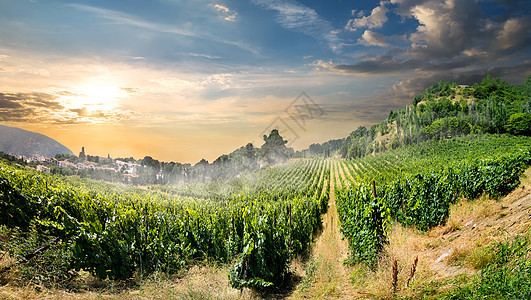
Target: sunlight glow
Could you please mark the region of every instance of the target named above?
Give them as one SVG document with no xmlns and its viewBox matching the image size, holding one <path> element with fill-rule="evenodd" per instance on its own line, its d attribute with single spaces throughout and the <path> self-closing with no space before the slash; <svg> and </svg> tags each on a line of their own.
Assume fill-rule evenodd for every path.
<svg viewBox="0 0 531 300">
<path fill-rule="evenodd" d="M 69 107 L 79 109 L 83 108 L 89 111 L 111 111 L 117 109 L 119 106 L 120 99 L 126 97 L 127 93 L 122 89 L 115 85 L 103 83 L 85 83 L 72 89 L 73 94 L 63 98 Z"/>
</svg>

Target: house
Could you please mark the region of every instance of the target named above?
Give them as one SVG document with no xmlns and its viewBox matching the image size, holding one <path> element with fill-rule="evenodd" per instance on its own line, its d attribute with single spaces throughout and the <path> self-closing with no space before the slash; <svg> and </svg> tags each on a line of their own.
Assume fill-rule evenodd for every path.
<svg viewBox="0 0 531 300">
<path fill-rule="evenodd" d="M 33 154 L 32 161 L 37 162 L 44 162 L 48 159 L 47 158 L 41 155 L 35 154 Z"/>
<path fill-rule="evenodd" d="M 131 174 L 136 174 L 136 171 L 139 166 L 140 168 L 140 165 L 138 164 L 126 162 L 120 160 L 116 160 L 113 164 L 115 165 L 117 170 L 119 171 L 123 169 L 124 171 L 124 173 Z"/>
<path fill-rule="evenodd" d="M 50 173 L 50 168 L 47 167 L 43 165 L 38 165 L 36 168 L 36 170 L 42 172 L 50 174 L 51 172 Z"/>
<path fill-rule="evenodd" d="M 68 160 L 58 161 L 58 166 L 62 168 L 69 168 L 69 167 L 73 168 L 76 166 L 72 163 L 67 161 Z"/>
<path fill-rule="evenodd" d="M 49 163 L 53 164 L 58 165 L 58 160 L 56 158 L 52 157 L 53 158 L 48 158 L 47 157 L 46 162 Z"/>
</svg>

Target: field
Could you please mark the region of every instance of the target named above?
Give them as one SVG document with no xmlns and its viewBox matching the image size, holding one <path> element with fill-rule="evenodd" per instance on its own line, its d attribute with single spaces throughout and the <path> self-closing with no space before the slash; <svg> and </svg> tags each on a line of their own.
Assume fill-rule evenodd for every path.
<svg viewBox="0 0 531 300">
<path fill-rule="evenodd" d="M 282 165 L 241 175 L 232 179 L 176 186 L 146 186 L 137 188 L 77 178 L 47 175 L 2 162 L 0 166 L 1 221 L 2 284 L 23 289 L 30 284 L 47 289 L 83 294 L 91 289 L 79 286 L 79 278 L 88 274 L 106 286 L 122 283 L 127 291 L 134 290 L 158 276 L 167 280 L 194 279 L 186 276 L 214 269 L 227 277 L 232 289 L 250 291 L 249 297 L 314 297 L 319 298 L 392 297 L 399 289 L 396 281 L 391 283 L 393 290 L 377 297 L 359 291 L 369 289 L 358 280 L 379 272 L 384 267 L 390 273 L 389 260 L 400 230 L 413 231 L 412 235 L 429 235 L 453 222 L 455 207 L 470 201 L 497 201 L 520 186 L 522 175 L 531 164 L 531 138 L 505 135 L 472 135 L 466 137 L 422 143 L 354 160 L 334 158 L 297 159 Z M 501 258 L 483 266 L 497 276 L 503 268 L 521 268 L 524 277 L 515 279 L 520 284 L 529 278 L 529 237 L 521 236 L 494 247 L 512 255 L 505 261 Z M 473 295 L 476 290 L 465 291 L 483 277 L 470 277 L 459 291 L 435 289 L 434 296 Z M 49 249 L 26 261 L 23 257 L 48 241 L 53 241 Z M 228 293 L 211 298 L 248 297 L 245 293 Z M 512 292 L 523 297 L 530 290 L 528 286 Z M 467 262 L 466 258 L 455 256 L 457 262 Z M 187 298 L 178 292 L 175 298 Z M 436 284 L 437 279 L 424 280 Z"/>
</svg>

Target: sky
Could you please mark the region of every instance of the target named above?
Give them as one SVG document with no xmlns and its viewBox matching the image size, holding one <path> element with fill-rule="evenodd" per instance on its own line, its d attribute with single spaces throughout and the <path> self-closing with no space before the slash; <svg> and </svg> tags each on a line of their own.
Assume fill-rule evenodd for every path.
<svg viewBox="0 0 531 300">
<path fill-rule="evenodd" d="M 0 124 L 22 128 L 48 135 L 77 153 L 84 147 L 88 155 L 142 158 L 147 155 L 160 160 L 195 163 L 204 158 L 211 161 L 250 142 L 259 148 L 263 143 L 262 135 L 277 127 L 295 150 L 304 149 L 311 144 L 344 137 L 361 125 L 369 126 L 385 119 L 390 111 L 411 103 L 412 97 L 441 79 L 467 84 L 478 82 L 489 73 L 512 84 L 522 84 L 531 73 L 531 8 L 527 0 L 386 0 L 378 1 L 226 0 L 220 1 L 186 0 L 0 0 Z"/>
</svg>

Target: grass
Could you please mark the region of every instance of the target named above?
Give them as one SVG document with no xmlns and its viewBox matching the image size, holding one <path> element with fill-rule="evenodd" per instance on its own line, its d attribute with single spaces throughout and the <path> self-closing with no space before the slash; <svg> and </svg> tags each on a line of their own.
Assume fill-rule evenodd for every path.
<svg viewBox="0 0 531 300">
<path fill-rule="evenodd" d="M 481 251 L 488 258 L 482 260 L 481 269 L 480 273 L 473 277 L 471 281 L 461 284 L 444 294 L 440 295 L 440 299 L 531 299 L 531 265 L 530 248 L 531 233 L 526 236 L 518 236 L 510 241 L 494 243 L 490 245 Z"/>
<path fill-rule="evenodd" d="M 18 285 L 13 281 L 0 287 L 0 299 L 110 299 L 214 299 L 218 300 L 247 299 L 256 299 L 260 297 L 248 290 L 241 291 L 233 289 L 229 286 L 227 274 L 230 266 L 201 265 L 193 267 L 185 274 L 178 276 L 169 276 L 159 273 L 132 284 L 128 282 L 105 281 L 99 280 L 86 273 L 80 278 L 76 279 L 68 289 L 62 287 L 44 286 L 32 283 L 24 285 Z"/>
</svg>

